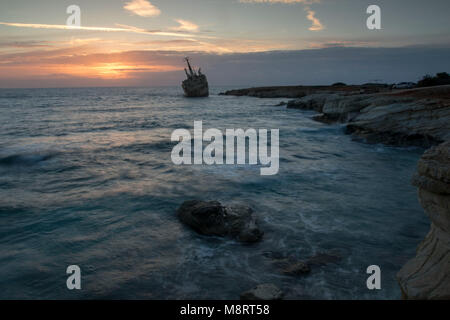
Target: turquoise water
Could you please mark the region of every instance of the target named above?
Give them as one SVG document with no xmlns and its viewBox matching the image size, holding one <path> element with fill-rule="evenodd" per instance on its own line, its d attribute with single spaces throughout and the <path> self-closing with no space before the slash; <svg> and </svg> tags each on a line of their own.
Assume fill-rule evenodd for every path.
<svg viewBox="0 0 450 320">
<path fill-rule="evenodd" d="M 217 96 L 223 88 L 213 88 L 211 97 L 204 99 L 185 99 L 178 88 L 0 89 L 0 299 L 51 299 L 105 298 L 144 299 L 237 299 L 241 292 L 263 282 L 273 282 L 285 291 L 287 299 L 396 299 L 401 297 L 394 275 L 405 262 L 414 255 L 416 247 L 428 230 L 429 222 L 418 202 L 415 189 L 409 183 L 423 149 L 394 148 L 357 142 L 344 134 L 342 126 L 321 124 L 312 120 L 313 112 L 273 107 L 283 99 Z M 203 120 L 203 128 L 253 128 L 280 129 L 280 171 L 276 176 L 260 176 L 259 166 L 184 166 L 175 166 L 169 157 L 174 143 L 170 142 L 171 131 L 181 128 L 192 130 L 194 120 Z M 176 208 L 185 200 L 193 198 L 247 204 L 254 208 L 265 234 L 262 242 L 252 245 L 243 245 L 231 240 L 201 236 L 180 224 L 175 215 Z M 313 269 L 310 275 L 299 277 L 282 276 L 269 257 L 268 252 L 305 258 L 329 250 L 339 251 L 342 256 L 341 262 Z M 82 291 L 69 291 L 66 287 L 66 267 L 74 263 L 82 269 Z M 373 264 L 380 265 L 382 273 L 382 290 L 371 291 L 366 288 L 366 268 Z"/>
</svg>

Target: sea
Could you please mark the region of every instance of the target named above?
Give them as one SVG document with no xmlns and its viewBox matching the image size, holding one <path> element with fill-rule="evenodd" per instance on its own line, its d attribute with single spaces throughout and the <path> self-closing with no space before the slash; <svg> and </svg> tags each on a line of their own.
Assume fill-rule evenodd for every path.
<svg viewBox="0 0 450 320">
<path fill-rule="evenodd" d="M 211 88 L 210 98 L 185 98 L 180 87 L 139 88 L 116 87 L 110 88 L 0 89 L 0 299 L 239 299 L 240 293 L 262 283 L 273 283 L 284 291 L 286 299 L 401 299 L 396 273 L 415 253 L 416 248 L 428 231 L 430 222 L 418 202 L 416 190 L 410 182 L 423 149 L 368 144 L 346 135 L 342 124 L 323 124 L 313 120 L 314 112 L 275 106 L 284 99 L 223 96 L 218 93 L 233 87 Z M 194 122 L 202 120 L 204 128 L 279 129 L 279 173 L 268 177 L 260 174 L 260 165 L 186 165 L 174 165 L 170 154 L 176 142 L 171 141 L 171 133 L 177 129 L 193 130 Z M 260 243 L 243 244 L 232 239 L 200 235 L 180 222 L 175 213 L 184 200 L 217 200 L 224 204 L 246 204 L 254 210 L 264 234 Z M 310 274 L 297 276 L 282 274 L 273 257 L 303 259 L 331 252 L 339 255 L 341 260 L 313 268 Z M 81 290 L 69 290 L 66 285 L 69 265 L 78 265 L 81 271 Z M 378 265 L 381 271 L 381 289 L 369 290 L 367 267 Z"/>
</svg>

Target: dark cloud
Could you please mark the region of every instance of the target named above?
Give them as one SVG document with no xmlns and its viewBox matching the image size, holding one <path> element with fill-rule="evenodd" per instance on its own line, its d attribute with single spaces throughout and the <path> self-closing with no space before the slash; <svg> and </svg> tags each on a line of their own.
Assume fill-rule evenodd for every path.
<svg viewBox="0 0 450 320">
<path fill-rule="evenodd" d="M 411 47 L 403 48 L 362 48 L 332 47 L 322 49 L 241 54 L 218 56 L 206 56 L 200 55 L 194 59 L 203 65 L 203 70 L 208 73 L 211 82 L 225 85 L 235 83 L 241 85 L 278 85 L 301 84 L 328 84 L 339 81 L 350 83 L 362 83 L 377 79 L 387 82 L 410 81 L 415 81 L 425 74 L 431 74 L 442 71 L 450 71 L 450 48 Z"/>
</svg>

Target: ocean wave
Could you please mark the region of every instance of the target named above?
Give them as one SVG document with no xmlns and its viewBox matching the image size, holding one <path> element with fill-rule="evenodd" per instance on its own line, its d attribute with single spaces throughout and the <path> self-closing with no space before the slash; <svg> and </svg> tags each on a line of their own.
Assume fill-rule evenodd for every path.
<svg viewBox="0 0 450 320">
<path fill-rule="evenodd" d="M 34 154 L 14 154 L 0 157 L 0 165 L 3 166 L 16 166 L 14 165 L 31 166 L 37 164 L 41 162 L 46 161 L 52 158 L 57 154 L 54 153 L 38 153 Z"/>
</svg>

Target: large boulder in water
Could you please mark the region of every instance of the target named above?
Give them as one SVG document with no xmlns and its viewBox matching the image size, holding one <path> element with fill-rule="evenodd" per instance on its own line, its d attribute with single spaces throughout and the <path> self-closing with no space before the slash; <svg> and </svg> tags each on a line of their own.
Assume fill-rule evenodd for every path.
<svg viewBox="0 0 450 320">
<path fill-rule="evenodd" d="M 282 273 L 286 275 L 297 276 L 301 276 L 310 273 L 312 268 L 324 266 L 332 263 L 336 264 L 343 259 L 340 250 L 334 249 L 324 253 L 318 253 L 306 259 L 300 259 L 293 255 L 288 255 L 278 252 L 269 251 L 264 253 L 264 256 L 272 260 L 272 262 Z"/>
<path fill-rule="evenodd" d="M 255 216 L 251 208 L 243 205 L 223 206 L 219 201 L 210 201 L 190 200 L 183 203 L 177 210 L 177 216 L 183 223 L 189 226 L 199 233 L 205 235 L 211 235 L 225 237 L 231 237 L 243 242 L 255 242 L 261 239 L 263 233 L 259 227 Z"/>
</svg>

